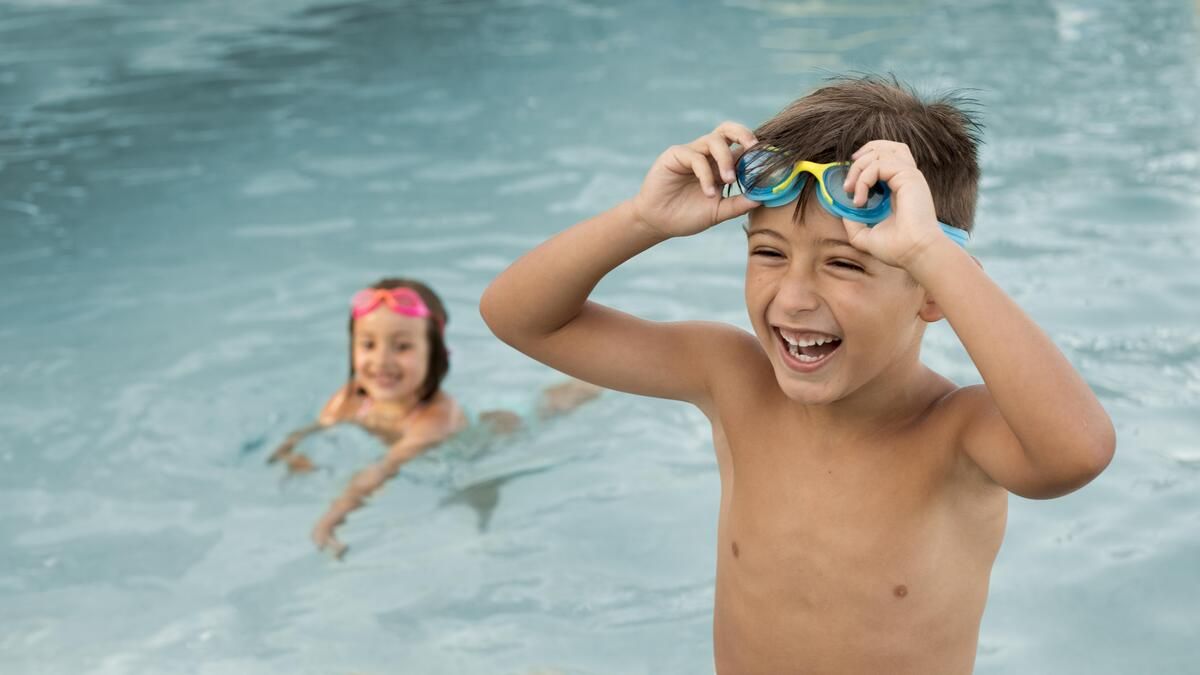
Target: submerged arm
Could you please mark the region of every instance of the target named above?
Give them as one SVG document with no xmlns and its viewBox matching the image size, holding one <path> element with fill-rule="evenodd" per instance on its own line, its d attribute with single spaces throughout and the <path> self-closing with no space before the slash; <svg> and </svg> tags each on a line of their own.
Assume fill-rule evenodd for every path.
<svg viewBox="0 0 1200 675">
<path fill-rule="evenodd" d="M 340 422 L 346 418 L 348 408 L 345 388 L 340 388 L 332 395 L 323 408 L 318 417 L 317 421 L 292 432 L 268 458 L 267 463 L 271 464 L 280 461 L 284 461 L 291 473 L 298 473 L 312 471 L 315 467 L 306 455 L 292 452 L 296 445 L 305 438 Z"/>
<path fill-rule="evenodd" d="M 303 439 L 330 426 L 321 422 L 316 422 L 300 428 L 292 432 L 285 440 L 269 457 L 267 461 L 268 465 L 282 460 L 287 466 L 290 472 L 300 472 L 311 471 L 313 467 L 312 463 L 305 455 L 293 452 L 294 447 Z"/>
<path fill-rule="evenodd" d="M 327 511 L 317 522 L 312 533 L 313 540 L 319 549 L 330 547 L 335 556 L 340 558 L 348 547 L 336 538 L 334 531 L 345 519 L 348 514 L 364 505 L 368 497 L 398 473 L 400 466 L 446 439 L 446 433 L 433 433 L 415 425 L 406 434 L 405 438 L 393 444 L 381 460 L 357 472 L 351 479 L 341 496 L 335 499 Z"/>
</svg>

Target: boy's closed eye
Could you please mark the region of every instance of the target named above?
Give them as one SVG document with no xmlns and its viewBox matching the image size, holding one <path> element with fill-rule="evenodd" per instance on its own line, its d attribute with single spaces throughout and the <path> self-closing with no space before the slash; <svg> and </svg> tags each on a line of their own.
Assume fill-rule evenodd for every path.
<svg viewBox="0 0 1200 675">
<path fill-rule="evenodd" d="M 828 264 L 838 269 L 861 273 L 867 272 L 863 265 L 849 260 L 841 259 L 832 259 Z"/>
</svg>

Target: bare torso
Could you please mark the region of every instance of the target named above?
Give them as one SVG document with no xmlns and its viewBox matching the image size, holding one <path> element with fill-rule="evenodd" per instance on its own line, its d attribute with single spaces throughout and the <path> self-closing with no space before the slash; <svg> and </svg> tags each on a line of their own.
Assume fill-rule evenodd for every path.
<svg viewBox="0 0 1200 675">
<path fill-rule="evenodd" d="M 991 567 L 1001 542 L 1006 518 L 1007 494 L 957 451 L 950 437 L 954 424 L 953 384 L 932 374 L 922 414 L 877 439 L 812 428 L 792 414 L 768 366 L 748 369 L 721 389 L 711 419 L 722 485 L 718 541 L 714 636 L 716 667 L 722 675 L 784 674 L 967 675 L 972 671 Z"/>
<path fill-rule="evenodd" d="M 416 423 L 423 423 L 434 428 L 434 436 L 446 438 L 466 427 L 467 417 L 454 398 L 442 391 L 438 392 L 428 401 L 410 409 L 397 409 L 384 405 L 377 404 L 364 395 L 352 392 L 347 398 L 343 389 L 335 393 L 326 405 L 319 418 L 325 424 L 347 422 L 360 425 L 388 445 L 393 445 L 403 438 L 406 429 Z"/>
</svg>

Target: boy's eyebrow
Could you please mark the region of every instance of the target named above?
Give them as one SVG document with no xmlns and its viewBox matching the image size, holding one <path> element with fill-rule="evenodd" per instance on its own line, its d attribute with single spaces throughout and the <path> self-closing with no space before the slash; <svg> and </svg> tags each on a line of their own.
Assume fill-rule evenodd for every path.
<svg viewBox="0 0 1200 675">
<path fill-rule="evenodd" d="M 846 240 L 834 238 L 819 238 L 814 243 L 819 247 L 844 247 L 849 248 L 858 253 L 863 253 L 855 248 Z M 758 234 L 769 235 L 784 241 L 788 241 L 786 237 L 780 233 L 769 228 L 762 227 L 751 230 L 748 226 L 742 226 L 748 237 Z"/>
<path fill-rule="evenodd" d="M 786 241 L 786 237 L 777 231 L 763 227 L 752 229 L 747 226 L 742 226 L 748 238 L 749 237 L 758 234 L 767 234 Z"/>
<path fill-rule="evenodd" d="M 848 241 L 834 238 L 821 238 L 816 241 L 817 246 L 842 246 L 852 248 L 854 248 Z"/>
</svg>

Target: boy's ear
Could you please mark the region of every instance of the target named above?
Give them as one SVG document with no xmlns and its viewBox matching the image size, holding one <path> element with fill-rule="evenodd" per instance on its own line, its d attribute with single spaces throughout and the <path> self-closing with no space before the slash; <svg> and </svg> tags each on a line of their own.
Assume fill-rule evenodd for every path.
<svg viewBox="0 0 1200 675">
<path fill-rule="evenodd" d="M 944 315 L 939 307 L 933 297 L 926 292 L 924 302 L 917 315 L 927 323 L 933 323 L 939 321 L 944 318 Z M 975 256 L 971 256 L 973 261 L 983 270 L 982 262 Z"/>
<path fill-rule="evenodd" d="M 941 320 L 944 316 L 940 308 L 932 296 L 926 291 L 924 302 L 917 315 L 924 321 L 928 323 L 933 323 Z"/>
</svg>

